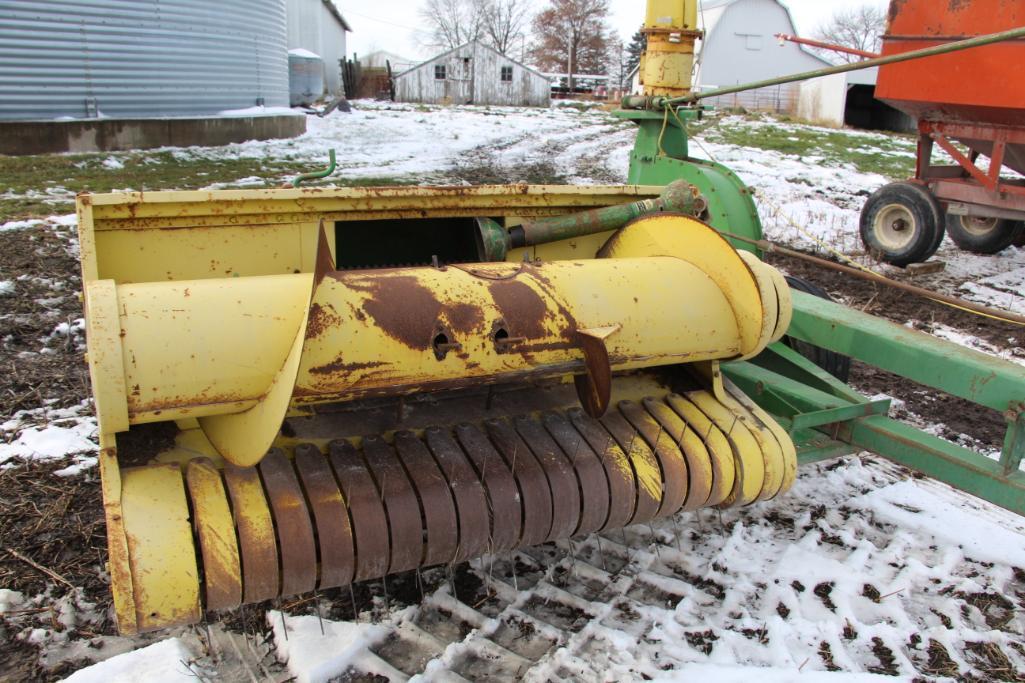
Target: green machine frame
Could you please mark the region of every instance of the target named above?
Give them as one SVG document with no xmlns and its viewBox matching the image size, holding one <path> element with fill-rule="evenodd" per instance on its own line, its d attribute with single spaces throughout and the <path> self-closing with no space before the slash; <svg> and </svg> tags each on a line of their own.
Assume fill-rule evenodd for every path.
<svg viewBox="0 0 1025 683">
<path fill-rule="evenodd" d="M 752 361 L 724 365 L 725 374 L 788 429 L 798 445 L 799 462 L 807 463 L 867 450 L 1025 516 L 1025 473 L 1019 468 L 1025 451 L 1025 367 L 977 352 L 795 290 L 793 320 L 787 335 L 853 358 L 940 391 L 1001 412 L 1008 425 L 999 460 L 952 443 L 888 417 L 890 400 L 869 400 L 788 347 L 778 342 Z M 718 163 L 690 158 L 686 122 L 701 115 L 697 107 L 679 108 L 667 103 L 665 110 L 622 109 L 616 115 L 636 122 L 639 128 L 630 164 L 629 183 L 664 185 L 680 178 L 698 187 L 709 203 L 709 222 L 722 232 L 758 241 L 763 232 L 751 192 L 733 172 Z M 737 248 L 754 249 L 747 242 L 734 242 Z"/>
</svg>

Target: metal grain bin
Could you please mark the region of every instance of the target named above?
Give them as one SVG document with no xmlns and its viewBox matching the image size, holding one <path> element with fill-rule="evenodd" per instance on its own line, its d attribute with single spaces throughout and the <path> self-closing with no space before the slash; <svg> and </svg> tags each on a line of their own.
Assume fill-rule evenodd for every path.
<svg viewBox="0 0 1025 683">
<path fill-rule="evenodd" d="M 140 117 L 205 115 L 262 104 L 283 107 L 288 105 L 286 18 L 284 0 L 29 0 L 0 0 L 0 120 L 48 119 L 62 117 Z"/>
<path fill-rule="evenodd" d="M 324 94 L 324 63 L 320 56 L 310 51 L 300 48 L 289 50 L 288 58 L 290 105 L 295 106 L 309 106 Z"/>
</svg>

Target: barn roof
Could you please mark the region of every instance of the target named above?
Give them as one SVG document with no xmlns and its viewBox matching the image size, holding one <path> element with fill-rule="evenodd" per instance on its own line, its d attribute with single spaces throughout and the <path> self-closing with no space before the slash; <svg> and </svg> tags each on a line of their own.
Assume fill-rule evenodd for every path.
<svg viewBox="0 0 1025 683">
<path fill-rule="evenodd" d="M 352 32 L 352 29 L 343 16 L 338 8 L 334 3 L 333 0 L 322 0 L 324 5 L 340 24 L 345 31 Z"/>
<path fill-rule="evenodd" d="M 699 20 L 702 28 L 705 32 L 706 41 L 711 38 L 719 21 L 729 7 L 745 0 L 701 0 L 699 7 Z M 796 34 L 797 30 L 791 11 L 787 5 L 779 0 L 772 0 L 783 9 L 786 14 L 790 27 L 790 33 Z M 798 48 L 806 54 L 817 59 L 827 66 L 831 63 L 808 50 L 802 45 L 797 44 Z"/>
<path fill-rule="evenodd" d="M 392 77 L 399 78 L 430 63 L 447 56 L 462 49 L 474 44 L 478 46 L 486 49 L 504 58 L 527 71 L 532 73 L 541 78 L 549 80 L 547 76 L 533 68 L 526 65 L 514 59 L 494 48 L 477 40 L 473 40 L 438 54 L 426 60 L 420 62 L 400 73 Z"/>
</svg>

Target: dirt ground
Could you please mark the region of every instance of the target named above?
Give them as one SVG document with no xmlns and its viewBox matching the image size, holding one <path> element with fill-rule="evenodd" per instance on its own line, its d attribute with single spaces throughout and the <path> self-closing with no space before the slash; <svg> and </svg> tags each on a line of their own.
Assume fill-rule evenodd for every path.
<svg viewBox="0 0 1025 683">
<path fill-rule="evenodd" d="M 35 646 L 12 636 L 25 627 L 27 616 L 34 624 L 62 630 L 73 629 L 76 640 L 115 635 L 114 626 L 107 616 L 110 598 L 104 568 L 106 553 L 99 481 L 95 470 L 80 476 L 60 477 L 51 475 L 67 462 L 20 464 L 0 470 L 0 586 L 31 596 L 46 596 L 39 605 L 0 618 L 0 680 L 57 680 L 79 666 L 73 660 L 48 669 L 42 666 Z M 74 334 L 53 336 L 55 326 L 72 323 L 82 315 L 77 293 L 81 285 L 77 261 L 67 233 L 56 233 L 48 226 L 0 232 L 0 276 L 17 280 L 17 295 L 3 300 L 6 316 L 0 319 L 0 414 L 10 416 L 21 410 L 76 406 L 91 395 L 79 340 Z M 890 288 L 856 280 L 788 257 L 772 256 L 769 261 L 786 271 L 817 283 L 842 302 L 902 324 L 909 320 L 926 330 L 931 323 L 942 323 L 987 340 L 998 348 L 1007 347 L 1008 326 L 965 314 Z M 950 438 L 970 433 L 983 448 L 1000 448 L 1005 424 L 998 414 L 909 383 L 856 362 L 851 383 L 865 394 L 885 393 L 905 401 L 907 411 L 945 424 Z M 393 579 L 389 600 L 413 603 L 422 588 L 411 576 Z M 61 601 L 92 606 L 94 618 L 63 625 L 58 616 Z M 353 594 L 358 605 L 370 605 L 383 591 L 379 581 L 356 587 Z M 348 592 L 334 596 L 338 614 L 323 615 L 351 619 L 352 607 Z M 473 576 L 462 571 L 456 575 L 456 591 L 479 589 Z M 248 621 L 265 630 L 261 608 L 253 607 Z M 296 600 L 290 611 L 302 614 L 304 600 Z"/>
</svg>

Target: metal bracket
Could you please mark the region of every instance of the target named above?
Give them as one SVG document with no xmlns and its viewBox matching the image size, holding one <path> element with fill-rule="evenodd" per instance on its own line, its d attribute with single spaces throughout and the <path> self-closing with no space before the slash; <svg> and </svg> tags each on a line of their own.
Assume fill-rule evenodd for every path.
<svg viewBox="0 0 1025 683">
<path fill-rule="evenodd" d="M 792 434 L 800 430 L 823 426 L 852 420 L 873 415 L 887 415 L 892 401 L 886 398 L 850 405 L 797 414 L 793 416 L 788 432 Z"/>
<path fill-rule="evenodd" d="M 1018 470 L 1025 454 L 1025 405 L 1019 403 L 1006 413 L 1009 424 L 1000 458 L 1000 463 L 1006 476 Z"/>
</svg>

